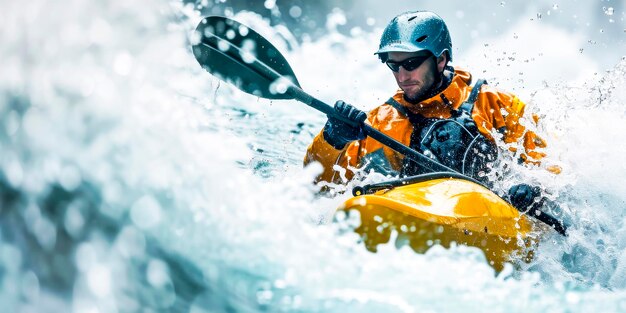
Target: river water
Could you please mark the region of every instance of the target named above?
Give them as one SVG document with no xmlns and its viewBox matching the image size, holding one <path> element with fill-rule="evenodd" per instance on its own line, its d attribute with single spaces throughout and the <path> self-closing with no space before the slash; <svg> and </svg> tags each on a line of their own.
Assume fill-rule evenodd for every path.
<svg viewBox="0 0 626 313">
<path fill-rule="evenodd" d="M 609 71 L 599 71 L 588 56 L 554 52 L 584 38 L 523 22 L 515 34 L 474 46 L 454 64 L 468 64 L 492 83 L 518 93 L 541 118 L 538 130 L 549 142 L 547 163 L 558 164 L 565 170 L 558 176 L 539 168 L 515 167 L 512 178 L 540 183 L 561 208 L 558 215 L 571 225 L 568 238 L 549 233 L 541 241 L 535 261 L 516 270 L 511 266 L 496 274 L 479 250 L 462 246 L 446 249 L 436 246 L 423 255 L 385 244 L 376 255 L 365 250 L 354 234 L 343 234 L 327 219 L 347 195 L 319 199 L 310 183 L 320 169 L 315 166 L 302 169 L 301 161 L 307 145 L 325 122 L 324 116 L 297 102 L 260 100 L 212 77 L 198 66 L 188 46 L 200 16 L 191 6 L 154 0 L 97 2 L 43 1 L 4 3 L 0 21 L 0 152 L 0 301 L 7 312 L 438 312 L 618 312 L 626 310 L 626 166 L 622 159 L 626 152 L 626 59 L 618 59 Z M 366 110 L 384 101 L 396 89 L 389 71 L 372 56 L 380 32 L 366 33 L 355 30 L 349 37 L 334 31 L 333 21 L 341 21 L 341 13 L 329 17 L 328 34 L 313 41 L 297 42 L 287 29 L 273 28 L 252 12 L 240 12 L 234 17 L 264 34 L 287 56 L 304 90 L 329 103 L 341 98 Z M 545 43 L 549 49 L 538 52 L 510 41 L 539 31 L 558 39 Z M 541 68 L 553 65 L 561 75 L 542 74 Z M 572 64 L 590 64 L 572 70 Z"/>
</svg>

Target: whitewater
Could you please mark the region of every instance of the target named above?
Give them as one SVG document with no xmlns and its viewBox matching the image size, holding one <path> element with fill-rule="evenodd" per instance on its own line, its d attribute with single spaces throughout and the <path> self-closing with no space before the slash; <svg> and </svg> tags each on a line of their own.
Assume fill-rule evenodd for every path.
<svg viewBox="0 0 626 313">
<path fill-rule="evenodd" d="M 487 264 L 480 250 L 457 245 L 449 249 L 436 246 L 423 255 L 384 244 L 375 255 L 366 250 L 355 234 L 342 232 L 331 220 L 333 210 L 349 197 L 319 198 L 311 182 L 321 169 L 316 166 L 301 168 L 305 149 L 325 122 L 325 116 L 295 101 L 271 101 L 248 95 L 210 75 L 197 65 L 189 46 L 201 16 L 191 5 L 156 0 L 91 2 L 38 0 L 24 3 L 3 2 L 0 17 L 0 298 L 4 312 L 460 312 L 626 312 L 626 164 L 622 161 L 626 150 L 626 58 L 617 59 L 609 71 L 600 70 L 590 57 L 568 50 L 586 39 L 531 21 L 520 22 L 515 32 L 478 42 L 467 51 L 460 51 L 454 65 L 465 67 L 499 87 L 517 93 L 541 119 L 537 129 L 549 143 L 547 162 L 564 168 L 557 176 L 540 167 L 516 166 L 511 178 L 539 183 L 562 208 L 557 214 L 571 225 L 568 238 L 550 232 L 542 239 L 534 261 L 520 269 L 508 266 L 498 274 Z M 287 57 L 303 89 L 329 104 L 340 98 L 367 111 L 385 100 L 396 90 L 390 72 L 372 55 L 381 32 L 354 31 L 348 36 L 335 30 L 345 17 L 339 11 L 328 16 L 328 34 L 318 39 L 298 42 L 286 27 L 272 27 L 255 13 L 241 12 L 230 16 L 265 35 Z M 530 47 L 523 41 L 540 33 L 545 36 L 540 49 Z M 541 73 L 548 66 L 560 75 Z M 573 63 L 590 65 L 575 69 Z"/>
</svg>

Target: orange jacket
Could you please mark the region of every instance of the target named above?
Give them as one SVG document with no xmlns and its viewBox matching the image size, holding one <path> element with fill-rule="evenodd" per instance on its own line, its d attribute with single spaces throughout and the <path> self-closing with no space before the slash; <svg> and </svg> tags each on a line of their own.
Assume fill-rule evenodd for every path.
<svg viewBox="0 0 626 313">
<path fill-rule="evenodd" d="M 523 137 L 523 145 L 525 149 L 521 155 L 526 162 L 535 162 L 545 155 L 534 149 L 545 147 L 545 142 L 532 131 L 528 131 L 518 122 L 524 113 L 525 104 L 514 95 L 500 91 L 490 85 L 483 85 L 474 106 L 472 116 L 480 132 L 488 138 L 492 138 L 490 133 L 492 129 L 499 129 L 505 126 L 504 142 L 509 143 L 516 142 Z M 320 162 L 325 170 L 316 180 L 341 183 L 341 175 L 334 166 L 338 166 L 347 170 L 345 174 L 347 179 L 351 179 L 353 174 L 350 168 L 356 168 L 364 155 L 378 150 L 382 148 L 385 155 L 394 169 L 399 171 L 403 163 L 403 156 L 369 137 L 365 139 L 352 142 L 341 150 L 337 150 L 327 143 L 320 131 L 308 148 L 304 161 L 305 165 L 314 161 Z M 472 89 L 471 85 L 471 73 L 455 68 L 454 76 L 449 86 L 439 94 L 418 104 L 413 104 L 405 101 L 401 89 L 392 97 L 403 106 L 414 113 L 418 113 L 428 118 L 449 118 L 451 114 L 451 108 L 458 109 L 463 102 L 467 100 Z M 369 112 L 366 122 L 374 128 L 408 146 L 410 142 L 413 127 L 408 118 L 396 110 L 392 105 L 385 103 Z M 535 124 L 538 118 L 533 117 Z M 450 102 L 445 104 L 444 98 Z"/>
</svg>

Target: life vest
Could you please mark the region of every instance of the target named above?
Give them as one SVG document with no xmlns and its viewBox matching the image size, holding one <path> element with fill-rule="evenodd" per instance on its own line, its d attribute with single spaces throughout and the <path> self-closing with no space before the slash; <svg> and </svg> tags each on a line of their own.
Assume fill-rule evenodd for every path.
<svg viewBox="0 0 626 313">
<path fill-rule="evenodd" d="M 411 138 L 410 147 L 423 154 L 461 173 L 481 181 L 487 181 L 486 175 L 489 171 L 490 165 L 497 157 L 497 148 L 493 142 L 480 133 L 471 115 L 482 85 L 487 82 L 483 79 L 478 79 L 467 99 L 458 109 L 451 109 L 451 118 L 428 118 L 408 110 L 394 99 L 390 98 L 387 102 L 408 118 L 414 128 Z M 400 176 L 410 176 L 431 172 L 426 167 L 406 157 L 403 163 Z"/>
</svg>

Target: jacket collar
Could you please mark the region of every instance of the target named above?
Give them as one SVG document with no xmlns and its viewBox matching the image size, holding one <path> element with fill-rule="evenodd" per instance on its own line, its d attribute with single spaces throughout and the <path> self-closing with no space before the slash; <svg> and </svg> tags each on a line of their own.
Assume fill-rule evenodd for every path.
<svg viewBox="0 0 626 313">
<path fill-rule="evenodd" d="M 469 89 L 468 87 L 471 81 L 471 74 L 464 70 L 457 68 L 451 68 L 453 77 L 447 88 L 430 98 L 424 100 L 418 103 L 410 103 L 404 99 L 404 92 L 400 89 L 392 98 L 409 110 L 414 113 L 430 116 L 448 117 L 451 109 L 457 109 L 469 95 Z"/>
</svg>

